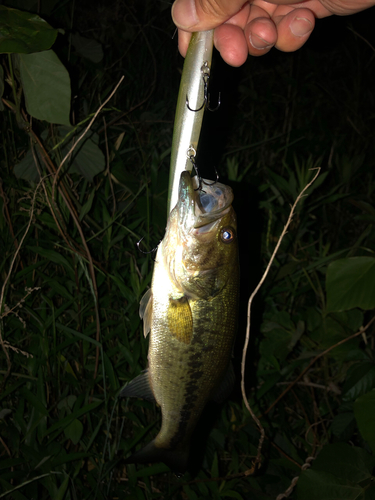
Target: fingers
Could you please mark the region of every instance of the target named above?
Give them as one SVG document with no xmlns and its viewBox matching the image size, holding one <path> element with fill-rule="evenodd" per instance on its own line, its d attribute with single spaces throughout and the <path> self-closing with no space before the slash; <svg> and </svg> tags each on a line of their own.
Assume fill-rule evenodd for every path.
<svg viewBox="0 0 375 500">
<path fill-rule="evenodd" d="M 192 33 L 191 32 L 187 32 L 179 29 L 178 32 L 178 46 L 180 54 L 185 58 Z"/>
<path fill-rule="evenodd" d="M 172 6 L 172 18 L 177 27 L 185 31 L 202 31 L 212 29 L 222 24 L 241 10 L 247 0 L 233 0 L 229 1 L 225 0 L 176 0 Z"/>
<path fill-rule="evenodd" d="M 205 3 L 201 0 L 176 0 L 172 8 L 172 16 L 177 26 L 185 26 L 193 31 L 204 29 L 210 29 L 216 27 L 214 38 L 215 46 L 226 63 L 232 66 L 241 66 L 246 60 L 248 55 L 256 56 L 265 55 L 273 46 L 284 52 L 294 51 L 302 47 L 309 37 L 315 25 L 315 17 L 312 10 L 291 5 L 276 5 L 259 0 L 254 0 L 250 5 L 247 1 L 243 6 L 243 0 L 210 0 Z M 178 39 L 181 56 L 185 57 L 191 36 L 190 31 L 179 29 Z M 186 14 L 187 9 L 193 9 L 193 18 Z M 308 0 L 303 5 L 309 5 L 314 0 Z M 231 10 L 235 12 L 234 16 L 230 14 Z M 190 26 L 198 20 L 194 27 Z"/>
<path fill-rule="evenodd" d="M 280 50 L 286 52 L 290 52 L 295 51 L 302 47 L 309 37 L 315 26 L 315 15 L 308 9 L 302 8 L 298 9 L 294 9 L 287 13 L 285 10 L 288 7 L 280 7 L 275 12 L 273 19 L 277 29 L 277 40 L 275 47 Z"/>
<path fill-rule="evenodd" d="M 241 27 L 229 24 L 224 24 L 215 29 L 214 38 L 214 44 L 216 48 L 220 53 L 224 61 L 228 64 L 235 67 L 240 66 L 246 62 L 248 55 L 248 46 L 242 29 Z"/>
</svg>

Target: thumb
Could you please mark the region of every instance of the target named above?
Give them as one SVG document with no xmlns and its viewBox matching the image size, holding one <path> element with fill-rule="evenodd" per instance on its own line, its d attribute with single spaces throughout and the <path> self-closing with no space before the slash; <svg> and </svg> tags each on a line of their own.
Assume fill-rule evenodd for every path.
<svg viewBox="0 0 375 500">
<path fill-rule="evenodd" d="M 202 31 L 212 29 L 222 24 L 242 9 L 247 0 L 215 0 L 176 0 L 172 7 L 172 17 L 175 24 L 178 28 L 187 31 Z"/>
</svg>

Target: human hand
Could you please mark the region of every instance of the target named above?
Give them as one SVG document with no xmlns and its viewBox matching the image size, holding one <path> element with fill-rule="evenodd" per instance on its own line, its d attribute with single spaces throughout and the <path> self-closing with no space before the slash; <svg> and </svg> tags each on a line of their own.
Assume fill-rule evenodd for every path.
<svg viewBox="0 0 375 500">
<path fill-rule="evenodd" d="M 176 0 L 172 7 L 172 18 L 178 28 L 179 52 L 185 57 L 192 32 L 214 29 L 214 42 L 215 46 L 225 61 L 232 66 L 240 66 L 246 61 L 248 54 L 258 56 L 266 54 L 273 47 L 285 52 L 291 52 L 297 50 L 306 42 L 315 26 L 315 18 L 323 18 L 334 14 L 339 15 L 350 15 L 375 5 L 375 0 L 305 0 L 298 2 L 294 0 L 251 0 L 247 2 L 243 0 Z"/>
</svg>

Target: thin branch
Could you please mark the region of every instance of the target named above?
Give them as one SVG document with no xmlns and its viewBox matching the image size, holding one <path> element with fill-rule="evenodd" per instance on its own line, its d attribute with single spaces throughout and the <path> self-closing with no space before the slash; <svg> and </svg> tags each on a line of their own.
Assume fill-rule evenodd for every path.
<svg viewBox="0 0 375 500">
<path fill-rule="evenodd" d="M 114 89 L 106 100 L 101 104 L 84 131 L 70 149 L 61 162 L 56 173 L 53 183 L 52 198 L 54 199 L 55 186 L 61 169 L 64 164 L 70 156 L 79 143 L 83 138 L 87 134 L 96 118 L 102 109 L 109 101 L 113 96 L 122 82 L 125 76 L 122 76 Z"/>
<path fill-rule="evenodd" d="M 313 178 L 305 187 L 298 196 L 292 207 L 287 221 L 277 243 L 264 273 L 257 286 L 251 295 L 248 302 L 246 335 L 243 349 L 241 367 L 241 391 L 244 402 L 247 409 L 256 423 L 260 432 L 260 436 L 257 453 L 257 456 L 254 463 L 254 469 L 260 466 L 261 460 L 261 452 L 263 443 L 265 436 L 265 432 L 263 427 L 251 408 L 246 397 L 245 382 L 245 377 L 246 357 L 250 336 L 251 314 L 251 307 L 255 296 L 261 287 L 265 280 L 284 237 L 292 221 L 296 206 L 303 196 L 306 191 L 315 181 L 319 174 L 321 169 L 317 167 L 317 172 Z"/>
</svg>

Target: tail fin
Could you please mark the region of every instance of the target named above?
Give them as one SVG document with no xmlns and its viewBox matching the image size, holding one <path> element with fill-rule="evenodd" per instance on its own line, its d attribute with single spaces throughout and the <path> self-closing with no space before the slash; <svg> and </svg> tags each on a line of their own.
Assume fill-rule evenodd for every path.
<svg viewBox="0 0 375 500">
<path fill-rule="evenodd" d="M 155 445 L 155 440 L 153 440 L 144 447 L 126 459 L 125 460 L 125 464 L 136 463 L 142 463 L 163 462 L 177 475 L 183 474 L 187 470 L 188 456 L 188 450 L 177 450 L 161 448 Z"/>
</svg>

